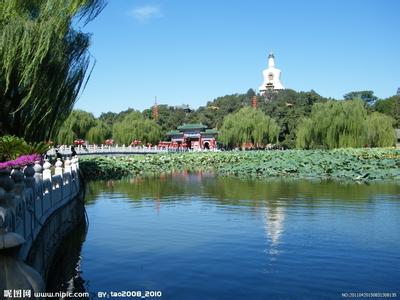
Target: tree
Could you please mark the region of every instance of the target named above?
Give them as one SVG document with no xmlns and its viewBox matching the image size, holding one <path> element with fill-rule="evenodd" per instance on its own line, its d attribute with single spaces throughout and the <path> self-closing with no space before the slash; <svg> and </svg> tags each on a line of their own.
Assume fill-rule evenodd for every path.
<svg viewBox="0 0 400 300">
<path fill-rule="evenodd" d="M 89 129 L 86 135 L 86 139 L 91 143 L 98 144 L 103 144 L 105 140 L 111 138 L 112 134 L 111 128 L 105 123 L 99 120 L 96 120 L 95 125 Z"/>
<path fill-rule="evenodd" d="M 296 136 L 299 120 L 310 115 L 312 108 L 315 103 L 323 103 L 327 101 L 327 99 L 322 97 L 312 90 L 308 92 L 297 92 L 293 90 L 287 89 L 278 92 L 274 92 L 270 101 L 266 102 L 261 100 L 258 101 L 260 109 L 276 120 L 280 128 L 279 139 L 280 144 L 287 148 L 294 148 L 296 143 Z"/>
<path fill-rule="evenodd" d="M 191 110 L 187 109 L 184 105 L 179 107 L 175 107 L 166 105 L 158 105 L 158 118 L 154 121 L 159 125 L 160 125 L 164 133 L 171 130 L 175 130 L 176 128 L 184 123 L 198 123 L 199 121 L 197 118 L 197 113 Z M 143 111 L 143 116 L 148 119 L 153 119 L 152 112 L 152 108 Z"/>
<path fill-rule="evenodd" d="M 83 85 L 89 65 L 89 53 L 90 35 L 74 29 L 72 24 L 80 21 L 85 23 L 94 19 L 104 6 L 103 0 L 52 0 L 30 1 L 9 0 L 0 2 L 0 117 L 0 134 L 13 134 L 24 138 L 29 141 L 41 141 L 46 140 L 55 135 L 63 122 L 68 116 Z"/>
<path fill-rule="evenodd" d="M 325 103 L 318 103 L 314 105 L 311 114 L 309 118 L 303 118 L 298 128 L 296 144 L 298 148 L 308 149 L 317 148 L 328 149 L 350 147 L 362 147 L 366 145 L 374 146 L 392 146 L 394 139 L 394 131 L 390 119 L 378 113 L 374 113 L 369 116 L 362 100 L 356 100 L 340 101 L 332 100 Z"/>
<path fill-rule="evenodd" d="M 224 120 L 220 130 L 219 138 L 225 145 L 231 148 L 234 147 L 240 147 L 246 143 L 251 143 L 256 146 L 260 146 L 269 143 L 276 143 L 279 132 L 279 128 L 275 121 L 259 110 L 254 109 L 250 107 L 246 107 L 239 110 L 238 112 L 227 115 Z"/>
<path fill-rule="evenodd" d="M 106 113 L 102 113 L 99 118 L 99 120 L 103 122 L 109 126 L 112 127 L 112 126 L 116 121 L 118 114 L 113 112 L 108 112 Z"/>
<path fill-rule="evenodd" d="M 380 100 L 378 100 L 375 104 L 375 109 L 376 111 L 389 116 L 393 118 L 395 122 L 394 125 L 396 128 L 400 128 L 400 96 L 393 96 L 386 99 Z"/>
<path fill-rule="evenodd" d="M 379 98 L 375 96 L 373 91 L 367 90 L 365 91 L 356 91 L 350 92 L 344 95 L 344 100 L 354 100 L 358 99 L 363 101 L 370 106 L 374 104 L 377 100 Z"/>
<path fill-rule="evenodd" d="M 393 130 L 393 126 L 394 120 L 390 117 L 383 114 L 377 112 L 373 112 L 370 116 L 368 116 L 366 124 L 367 128 L 367 144 L 372 147 L 377 147 L 394 146 L 396 138 L 395 135 L 395 131 Z"/>
<path fill-rule="evenodd" d="M 134 140 L 140 140 L 143 144 L 148 143 L 157 144 L 161 137 L 161 128 L 154 120 L 146 119 L 143 117 L 141 113 L 137 111 L 133 111 L 124 117 L 121 121 L 114 124 L 112 132 L 112 136 L 117 143 L 128 145 Z"/>
<path fill-rule="evenodd" d="M 87 134 L 91 128 L 97 125 L 95 117 L 90 113 L 86 112 L 82 110 L 73 110 L 69 116 L 65 121 L 60 129 L 55 141 L 59 144 L 72 144 L 73 140 L 78 139 L 87 139 Z"/>
</svg>

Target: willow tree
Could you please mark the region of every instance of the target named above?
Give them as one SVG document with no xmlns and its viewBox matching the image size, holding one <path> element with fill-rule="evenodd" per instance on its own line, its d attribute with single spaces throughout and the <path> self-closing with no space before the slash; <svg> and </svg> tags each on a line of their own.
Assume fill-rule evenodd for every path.
<svg viewBox="0 0 400 300">
<path fill-rule="evenodd" d="M 372 147 L 380 147 L 391 146 L 395 145 L 396 138 L 395 131 L 393 127 L 394 121 L 391 117 L 385 115 L 377 112 L 373 112 L 368 118 L 366 123 L 367 135 L 367 144 Z"/>
<path fill-rule="evenodd" d="M 86 135 L 86 139 L 91 143 L 98 144 L 102 144 L 104 143 L 106 139 L 110 138 L 112 134 L 111 128 L 105 123 L 99 120 L 96 120 L 96 122 L 94 126 L 89 129 Z"/>
<path fill-rule="evenodd" d="M 355 100 L 337 101 L 333 100 L 325 103 L 316 103 L 313 107 L 310 117 L 302 120 L 298 128 L 297 135 L 297 147 L 305 149 L 318 148 L 331 149 L 335 148 L 356 147 L 362 147 L 369 144 L 373 146 L 390 146 L 394 143 L 387 137 L 395 133 L 390 120 L 381 115 L 372 114 L 368 116 L 365 106 L 361 100 Z M 382 130 L 386 130 L 388 135 L 383 134 Z M 380 122 L 382 122 L 381 128 L 377 128 Z M 374 124 L 369 124 L 371 120 Z"/>
<path fill-rule="evenodd" d="M 66 120 L 65 120 L 60 129 L 57 136 L 56 135 L 55 141 L 59 144 L 72 144 L 73 140 L 78 139 L 87 139 L 88 133 L 92 128 L 98 124 L 95 118 L 92 113 L 86 112 L 82 110 L 73 110 Z"/>
<path fill-rule="evenodd" d="M 61 124 L 68 116 L 84 83 L 90 63 L 88 49 L 90 42 L 90 35 L 74 28 L 72 24 L 80 23 L 85 24 L 95 18 L 104 6 L 103 0 L 34 0 L 28 1 L 14 0 L 0 1 L 0 134 L 13 134 L 31 141 L 45 140 L 56 134 Z"/>
<path fill-rule="evenodd" d="M 130 144 L 134 140 L 139 140 L 143 143 L 150 143 L 154 144 L 159 142 L 161 137 L 161 127 L 153 120 L 145 119 L 140 112 L 134 111 L 125 116 L 121 121 L 114 124 L 112 132 L 112 136 L 115 141 L 120 144 Z"/>
<path fill-rule="evenodd" d="M 225 117 L 220 131 L 219 139 L 227 146 L 231 148 L 234 147 L 240 147 L 246 143 L 251 143 L 254 145 L 264 145 L 268 143 L 276 143 L 278 138 L 279 130 L 280 130 L 275 120 L 266 115 L 259 110 L 256 110 L 250 107 L 245 107 L 234 113 L 230 114 Z"/>
</svg>

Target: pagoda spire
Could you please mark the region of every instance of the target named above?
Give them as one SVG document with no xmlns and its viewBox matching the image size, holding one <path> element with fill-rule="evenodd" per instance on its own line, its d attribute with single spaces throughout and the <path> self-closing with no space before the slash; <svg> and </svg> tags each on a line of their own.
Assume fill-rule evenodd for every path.
<svg viewBox="0 0 400 300">
<path fill-rule="evenodd" d="M 155 121 L 158 119 L 159 113 L 157 101 L 157 97 L 155 97 L 155 101 L 152 109 L 152 116 Z"/>
<path fill-rule="evenodd" d="M 274 52 L 270 52 L 268 58 L 268 67 L 270 68 L 274 68 L 275 66 L 275 57 L 273 53 Z"/>
<path fill-rule="evenodd" d="M 257 107 L 257 98 L 255 94 L 252 98 L 252 106 L 255 110 Z"/>
</svg>

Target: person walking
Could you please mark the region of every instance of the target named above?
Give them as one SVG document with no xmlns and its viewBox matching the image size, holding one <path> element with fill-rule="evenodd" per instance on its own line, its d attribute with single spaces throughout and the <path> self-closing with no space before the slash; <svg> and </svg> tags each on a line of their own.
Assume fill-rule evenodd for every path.
<svg viewBox="0 0 400 300">
<path fill-rule="evenodd" d="M 70 150 L 71 148 L 71 157 L 73 157 L 77 155 L 77 151 L 76 153 L 74 146 L 71 146 Z"/>
</svg>

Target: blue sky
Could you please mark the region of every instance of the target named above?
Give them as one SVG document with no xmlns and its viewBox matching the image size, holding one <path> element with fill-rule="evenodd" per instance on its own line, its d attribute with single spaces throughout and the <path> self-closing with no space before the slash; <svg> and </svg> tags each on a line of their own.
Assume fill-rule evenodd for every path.
<svg viewBox="0 0 400 300">
<path fill-rule="evenodd" d="M 97 116 L 102 112 L 112 111 L 118 112 L 129 107 L 142 110 L 153 105 L 155 95 L 160 104 L 178 105 L 189 104 L 194 109 L 219 96 L 245 92 L 250 88 L 256 89 L 262 82 L 262 70 L 266 67 L 268 52 L 273 51 L 276 58 L 276 67 L 282 70 L 281 80 L 285 87 L 300 91 L 314 90 L 324 96 L 338 98 L 350 91 L 370 89 L 379 97 L 387 97 L 395 94 L 400 84 L 400 0 L 306 0 L 302 1 L 288 0 L 279 1 L 263 0 L 207 0 L 195 1 L 173 0 L 108 0 L 108 4 L 101 14 L 82 30 L 93 33 L 90 53 L 96 60 L 96 64 L 87 87 L 82 93 L 75 107 L 92 112 Z"/>
</svg>

